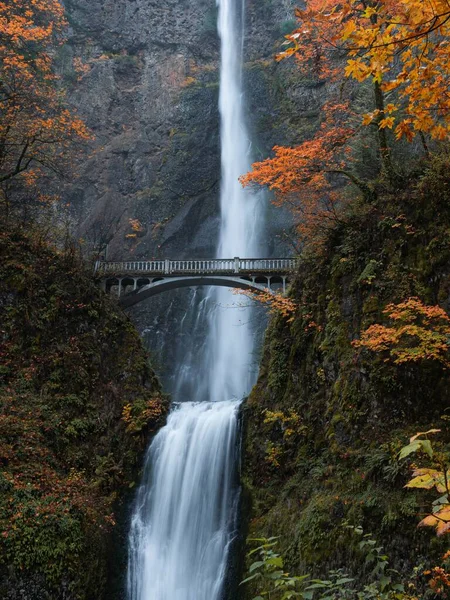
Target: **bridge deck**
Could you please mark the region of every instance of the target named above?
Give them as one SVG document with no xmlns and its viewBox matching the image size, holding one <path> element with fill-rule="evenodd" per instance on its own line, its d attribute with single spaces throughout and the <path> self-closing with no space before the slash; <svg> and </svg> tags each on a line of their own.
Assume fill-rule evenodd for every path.
<svg viewBox="0 0 450 600">
<path fill-rule="evenodd" d="M 122 276 L 167 276 L 219 274 L 224 275 L 233 274 L 248 275 L 261 273 L 268 274 L 273 273 L 278 275 L 289 274 L 295 269 L 298 263 L 296 258 L 252 259 L 241 259 L 236 257 L 232 259 L 204 259 L 182 260 L 161 260 L 139 261 L 111 262 L 97 261 L 95 269 L 96 275 L 101 277 Z"/>
</svg>

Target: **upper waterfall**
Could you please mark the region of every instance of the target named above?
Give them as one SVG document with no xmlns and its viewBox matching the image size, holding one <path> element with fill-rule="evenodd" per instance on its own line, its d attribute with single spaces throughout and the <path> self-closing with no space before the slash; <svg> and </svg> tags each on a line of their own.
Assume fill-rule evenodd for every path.
<svg viewBox="0 0 450 600">
<path fill-rule="evenodd" d="M 251 164 L 251 145 L 245 121 L 242 78 L 244 30 L 244 0 L 218 0 L 219 11 L 218 26 L 221 43 L 221 61 L 219 107 L 221 120 L 221 162 L 222 168 L 221 191 L 221 222 L 219 242 L 217 250 L 218 256 L 241 256 L 256 257 L 261 254 L 261 240 L 264 227 L 264 208 L 262 196 L 243 189 L 238 178 L 249 169 Z M 209 353 L 209 391 L 213 400 L 242 399 L 250 390 L 254 377 L 251 366 L 254 343 L 250 327 L 251 309 L 238 307 L 231 294 L 228 290 L 216 289 L 210 294 L 217 307 L 210 321 L 208 341 Z"/>
<path fill-rule="evenodd" d="M 221 164 L 222 168 L 221 191 L 221 221 L 218 257 L 229 256 L 256 257 L 260 250 L 260 237 L 263 223 L 260 196 L 243 189 L 238 178 L 251 168 L 251 144 L 245 120 L 244 110 L 242 78 L 244 27 L 244 0 L 218 0 L 219 11 L 218 26 L 221 43 L 221 60 L 219 106 L 221 121 Z"/>
</svg>

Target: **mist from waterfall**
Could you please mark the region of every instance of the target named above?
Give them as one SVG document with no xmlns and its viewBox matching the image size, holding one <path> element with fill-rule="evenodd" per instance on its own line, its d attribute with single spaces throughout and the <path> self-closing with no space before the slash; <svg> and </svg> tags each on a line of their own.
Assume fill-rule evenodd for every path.
<svg viewBox="0 0 450 600">
<path fill-rule="evenodd" d="M 208 329 L 203 349 L 188 348 L 183 363 L 178 366 L 178 380 L 173 393 L 175 404 L 165 427 L 157 434 L 148 451 L 143 479 L 136 498 L 129 539 L 129 560 L 127 586 L 129 600 L 223 600 L 230 546 L 235 536 L 239 491 L 238 483 L 239 437 L 238 418 L 240 402 L 253 385 L 254 371 L 251 367 L 254 344 L 250 323 L 252 310 L 225 288 L 211 288 L 199 303 L 194 292 L 191 310 L 197 311 L 194 321 L 206 321 Z M 244 190 L 237 179 L 250 168 L 250 144 L 244 118 L 242 84 L 242 64 L 244 0 L 218 0 L 218 27 L 221 43 L 220 95 L 219 102 L 221 121 L 221 223 L 217 251 L 217 257 L 257 257 L 260 253 L 260 240 L 263 229 L 263 210 L 261 199 Z"/>
</svg>

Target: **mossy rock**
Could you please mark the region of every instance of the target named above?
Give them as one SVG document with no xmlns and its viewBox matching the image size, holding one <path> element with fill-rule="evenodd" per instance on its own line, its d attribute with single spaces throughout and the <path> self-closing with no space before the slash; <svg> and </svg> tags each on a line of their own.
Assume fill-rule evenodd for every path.
<svg viewBox="0 0 450 600">
<path fill-rule="evenodd" d="M 0 375 L 0 528 L 2 539 L 0 554 L 0 597 L 8 599 L 63 598 L 67 600 L 98 600 L 112 596 L 107 590 L 116 514 L 123 513 L 122 504 L 138 479 L 141 460 L 151 434 L 163 423 L 168 405 L 135 328 L 115 302 L 100 290 L 74 250 L 61 251 L 48 245 L 35 230 L 5 229 L 0 229 L 0 304 L 2 369 Z M 124 574 L 124 562 L 115 567 Z"/>
<path fill-rule="evenodd" d="M 250 396 L 245 411 L 247 422 L 244 449 L 244 480 L 252 498 L 250 536 L 280 536 L 280 547 L 288 569 L 297 574 L 310 573 L 324 577 L 329 568 L 342 567 L 364 581 L 365 574 L 361 558 L 346 538 L 344 523 L 360 525 L 377 539 L 391 558 L 391 565 L 407 577 L 415 565 L 423 562 L 432 565 L 445 546 L 431 531 L 416 528 L 427 497 L 403 488 L 409 477 L 408 465 L 398 462 L 398 451 L 415 432 L 442 425 L 441 416 L 447 408 L 450 391 L 450 373 L 434 363 L 392 365 L 373 352 L 357 350 L 352 344 L 369 325 L 384 321 L 383 308 L 390 302 L 399 302 L 410 296 L 419 296 L 424 302 L 450 308 L 450 245 L 446 242 L 450 229 L 449 172 L 448 158 L 436 157 L 419 176 L 395 193 L 380 188 L 377 202 L 370 206 L 354 203 L 346 218 L 329 233 L 322 252 L 303 256 L 298 276 L 291 289 L 291 296 L 300 307 L 292 323 L 279 317 L 268 327 L 259 379 Z M 267 457 L 266 447 L 274 441 L 278 425 L 268 428 L 264 416 L 267 410 L 285 413 L 295 409 L 301 420 L 301 433 L 286 441 L 279 437 L 276 469 Z"/>
</svg>

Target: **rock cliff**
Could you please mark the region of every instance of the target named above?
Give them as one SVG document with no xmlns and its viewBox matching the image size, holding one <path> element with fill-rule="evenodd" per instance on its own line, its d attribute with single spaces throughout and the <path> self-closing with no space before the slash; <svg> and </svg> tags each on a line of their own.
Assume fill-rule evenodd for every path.
<svg viewBox="0 0 450 600">
<path fill-rule="evenodd" d="M 60 64 L 70 90 L 70 98 L 96 136 L 91 152 L 79 166 L 77 179 L 65 189 L 65 199 L 70 205 L 77 235 L 86 241 L 86 245 L 113 259 L 132 257 L 206 257 L 214 255 L 218 235 L 220 167 L 218 96 L 219 86 L 219 43 L 216 24 L 217 10 L 215 0 L 170 0 L 164 3 L 139 0 L 69 0 L 66 4 L 71 30 L 70 43 L 61 51 Z M 305 80 L 293 65 L 279 65 L 274 60 L 274 55 L 285 33 L 292 28 L 292 0 L 275 1 L 244 2 L 245 35 L 243 76 L 253 156 L 257 159 L 267 156 L 274 143 L 289 144 L 304 138 L 317 122 L 318 106 L 326 90 Z M 141 333 L 146 333 L 152 350 L 164 354 L 164 363 L 171 365 L 178 353 L 168 339 L 182 336 L 180 322 L 192 300 L 191 291 L 179 291 L 137 306 L 130 312 Z M 267 253 L 273 256 L 291 254 L 289 217 L 280 210 L 269 207 Z M 73 71 L 73 59 L 81 59 L 84 66 L 81 76 Z M 135 231 L 130 220 L 138 224 Z"/>
<path fill-rule="evenodd" d="M 208 256 L 214 253 L 217 235 L 219 182 L 220 176 L 218 96 L 219 66 L 219 44 L 216 28 L 217 10 L 214 0 L 170 0 L 166 3 L 137 1 L 69 0 L 66 4 L 71 28 L 71 42 L 62 51 L 61 66 L 70 87 L 70 97 L 96 136 L 91 155 L 81 164 L 77 181 L 66 190 L 66 197 L 72 206 L 79 233 L 91 243 L 102 248 L 109 241 L 109 258 L 129 256 Z M 303 129 L 317 116 L 318 91 L 287 66 L 274 64 L 273 55 L 283 35 L 292 24 L 291 1 L 276 2 L 248 2 L 244 10 L 245 28 L 244 84 L 255 159 L 267 154 L 274 143 L 287 143 L 299 137 L 299 121 L 305 121 Z M 80 77 L 73 71 L 72 58 L 80 58 L 86 67 Z M 130 219 L 137 219 L 143 225 L 136 237 L 130 237 Z M 287 222 L 280 218 L 269 235 L 274 239 Z M 272 240 L 271 252 L 282 251 L 282 246 Z M 290 113 L 294 103 L 295 116 Z"/>
</svg>

